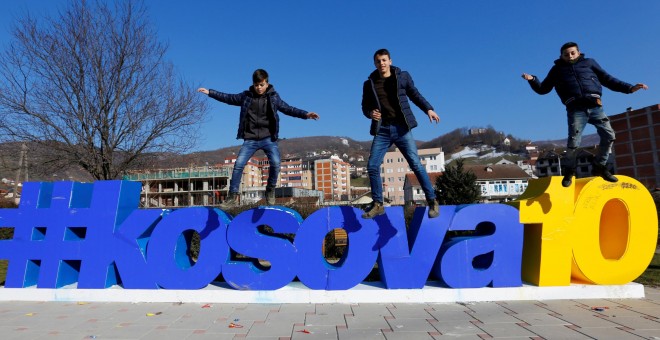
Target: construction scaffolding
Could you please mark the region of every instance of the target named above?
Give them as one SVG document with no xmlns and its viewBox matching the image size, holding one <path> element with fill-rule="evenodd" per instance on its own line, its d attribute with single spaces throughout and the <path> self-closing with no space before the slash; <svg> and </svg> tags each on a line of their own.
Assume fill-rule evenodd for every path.
<svg viewBox="0 0 660 340">
<path fill-rule="evenodd" d="M 225 199 L 228 194 L 231 169 L 226 167 L 203 166 L 197 167 L 149 170 L 132 171 L 123 176 L 123 180 L 138 181 L 142 183 L 140 202 L 142 208 L 168 208 L 198 206 L 218 206 Z"/>
</svg>

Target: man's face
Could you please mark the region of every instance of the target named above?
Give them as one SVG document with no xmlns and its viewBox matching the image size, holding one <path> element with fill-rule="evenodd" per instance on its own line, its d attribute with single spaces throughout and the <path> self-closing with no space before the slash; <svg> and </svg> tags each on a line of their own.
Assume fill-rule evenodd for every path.
<svg viewBox="0 0 660 340">
<path fill-rule="evenodd" d="M 264 80 L 258 83 L 253 83 L 253 85 L 255 92 L 259 95 L 263 95 L 266 91 L 268 89 L 268 85 L 269 85 L 267 80 Z"/>
<path fill-rule="evenodd" d="M 570 63 L 574 63 L 578 58 L 580 55 L 578 48 L 574 46 L 575 47 L 570 47 L 563 50 L 561 55 L 561 59 L 565 61 Z"/>
<path fill-rule="evenodd" d="M 374 63 L 376 67 L 376 68 L 380 73 L 381 74 L 388 74 L 390 71 L 390 66 L 392 65 L 392 61 L 388 55 L 377 55 L 374 59 Z"/>
</svg>

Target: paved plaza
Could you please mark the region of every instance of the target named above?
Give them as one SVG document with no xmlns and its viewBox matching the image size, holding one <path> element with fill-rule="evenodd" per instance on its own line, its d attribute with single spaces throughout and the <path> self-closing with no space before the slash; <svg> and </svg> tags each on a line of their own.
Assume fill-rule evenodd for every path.
<svg viewBox="0 0 660 340">
<path fill-rule="evenodd" d="M 498 338 L 537 339 L 660 339 L 660 288 L 645 287 L 645 299 L 615 299 L 519 301 L 407 304 L 399 303 L 345 304 L 240 304 L 168 303 L 75 302 L 0 302 L 0 338 L 5 339 L 198 339 L 360 339 L 480 339 Z"/>
</svg>

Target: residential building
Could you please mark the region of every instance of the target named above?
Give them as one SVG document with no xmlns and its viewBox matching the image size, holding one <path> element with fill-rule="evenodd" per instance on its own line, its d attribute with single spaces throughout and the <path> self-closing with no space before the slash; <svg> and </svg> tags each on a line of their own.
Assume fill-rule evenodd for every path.
<svg viewBox="0 0 660 340">
<path fill-rule="evenodd" d="M 281 187 L 313 189 L 313 174 L 312 172 L 314 163 L 310 161 L 303 161 L 302 158 L 298 157 L 294 158 L 281 159 L 280 178 Z"/>
<path fill-rule="evenodd" d="M 404 185 L 403 184 L 404 203 L 407 205 L 427 205 L 425 194 L 422 189 L 421 185 L 418 180 L 413 172 L 405 174 Z M 435 185 L 438 177 L 443 174 L 439 172 L 433 172 L 428 174 L 431 182 L 435 189 Z"/>
<path fill-rule="evenodd" d="M 402 205 L 406 202 L 404 190 L 405 178 L 408 173 L 413 174 L 408 163 L 398 148 L 394 150 L 386 153 L 381 166 L 381 174 L 383 185 L 383 196 L 388 198 L 393 205 Z M 441 148 L 431 148 L 427 149 L 419 149 L 418 154 L 422 163 L 425 167 L 427 173 L 438 172 L 444 171 L 444 153 Z"/>
<path fill-rule="evenodd" d="M 504 202 L 517 199 L 526 189 L 528 184 L 529 179 L 533 179 L 530 175 L 517 165 L 513 164 L 503 164 L 481 165 L 464 165 L 464 170 L 469 171 L 475 174 L 477 178 L 477 184 L 481 190 L 481 202 L 489 203 L 492 202 Z"/>
<path fill-rule="evenodd" d="M 614 144 L 614 162 L 617 174 L 625 175 L 636 179 L 649 188 L 658 188 L 660 184 L 660 104 L 650 106 L 635 110 L 630 109 L 625 112 L 610 117 L 611 124 L 616 134 L 616 140 Z"/>
<path fill-rule="evenodd" d="M 231 169 L 227 167 L 212 167 L 207 166 L 203 167 L 178 168 L 150 170 L 130 171 L 122 179 L 142 182 L 142 188 L 140 196 L 140 207 L 151 208 L 184 207 L 191 206 L 218 206 L 228 194 Z"/>
<path fill-rule="evenodd" d="M 548 151 L 540 155 L 536 160 L 536 175 L 539 177 L 560 176 L 562 175 L 561 162 L 561 155 L 554 151 Z"/>
<path fill-rule="evenodd" d="M 260 158 L 252 157 L 246 164 L 244 168 L 239 189 L 239 192 L 242 192 L 249 188 L 265 186 L 266 184 L 263 178 L 263 167 L 264 166 L 260 165 L 261 160 Z M 222 166 L 228 168 L 231 175 L 235 163 L 237 158 L 236 156 L 231 156 L 224 159 Z M 268 176 L 267 167 L 265 176 Z"/>
<path fill-rule="evenodd" d="M 323 192 L 325 201 L 348 201 L 350 196 L 350 164 L 344 161 L 335 155 L 334 155 L 326 159 L 318 159 L 314 161 L 314 185 L 315 189 Z"/>
</svg>

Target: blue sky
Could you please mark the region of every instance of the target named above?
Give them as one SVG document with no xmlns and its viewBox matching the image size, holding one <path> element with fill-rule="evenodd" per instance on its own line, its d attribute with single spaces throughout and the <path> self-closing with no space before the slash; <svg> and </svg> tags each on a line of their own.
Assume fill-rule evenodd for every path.
<svg viewBox="0 0 660 340">
<path fill-rule="evenodd" d="M 536 95 L 520 76 L 523 71 L 544 78 L 559 53 L 559 46 L 568 41 L 577 41 L 586 57 L 593 57 L 613 76 L 630 83 L 646 83 L 651 89 L 628 95 L 604 90 L 604 106 L 607 114 L 618 114 L 628 107 L 639 108 L 660 103 L 660 42 L 659 1 L 616 1 L 612 0 L 552 1 L 389 1 L 195 1 L 145 1 L 160 39 L 169 44 L 168 57 L 182 75 L 194 85 L 236 94 L 251 85 L 251 73 L 258 68 L 267 69 L 271 82 L 285 101 L 294 106 L 321 114 L 320 121 L 302 120 L 282 115 L 280 133 L 283 138 L 324 135 L 349 137 L 361 141 L 369 140 L 369 122 L 360 111 L 362 83 L 373 69 L 372 54 L 379 48 L 389 48 L 394 64 L 410 72 L 419 90 L 434 107 L 441 119 L 439 124 L 431 124 L 423 113 L 414 108 L 420 125 L 413 131 L 416 139 L 426 141 L 458 128 L 490 126 L 523 139 L 557 139 L 566 137 L 565 109 L 554 92 L 544 96 Z M 211 110 L 201 129 L 198 150 L 209 150 L 241 144 L 235 139 L 239 108 L 210 100 Z M 25 0 L 4 3 L 0 19 L 0 48 L 4 49 L 9 40 L 8 31 L 12 18 L 28 11 L 35 15 L 52 14 L 64 2 Z M 590 127 L 585 133 L 596 132 Z"/>
</svg>

